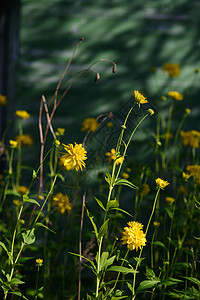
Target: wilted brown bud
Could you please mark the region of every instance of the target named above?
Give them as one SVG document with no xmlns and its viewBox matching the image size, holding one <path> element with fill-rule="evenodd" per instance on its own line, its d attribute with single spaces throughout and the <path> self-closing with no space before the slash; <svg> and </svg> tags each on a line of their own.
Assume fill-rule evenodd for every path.
<svg viewBox="0 0 200 300">
<path fill-rule="evenodd" d="M 116 71 L 116 63 L 115 65 L 114 63 L 112 72 L 115 73 Z"/>
<path fill-rule="evenodd" d="M 83 41 L 84 39 L 84 37 L 82 37 L 78 40 Z"/>
<path fill-rule="evenodd" d="M 98 82 L 100 78 L 100 74 L 98 72 L 96 75 L 95 82 L 97 83 Z"/>
</svg>

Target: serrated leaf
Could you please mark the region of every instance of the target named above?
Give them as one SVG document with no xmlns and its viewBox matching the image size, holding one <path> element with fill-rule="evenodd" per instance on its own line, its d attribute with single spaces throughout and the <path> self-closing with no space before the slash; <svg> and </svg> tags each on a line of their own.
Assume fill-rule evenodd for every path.
<svg viewBox="0 0 200 300">
<path fill-rule="evenodd" d="M 106 211 L 106 210 L 103 204 L 98 198 L 94 197 L 99 206 L 105 211 Z"/>
<path fill-rule="evenodd" d="M 111 201 L 107 202 L 107 210 L 109 210 L 111 208 L 118 208 L 119 207 L 119 203 L 117 199 L 116 198 L 113 200 L 109 200 Z"/>
<path fill-rule="evenodd" d="M 120 178 L 116 180 L 114 184 L 115 185 L 124 185 L 129 187 L 133 189 L 138 189 L 138 187 L 131 182 L 126 179 Z"/>
<path fill-rule="evenodd" d="M 151 288 L 155 286 L 159 283 L 160 283 L 160 280 L 145 280 L 141 282 L 140 281 L 139 287 L 138 287 L 136 292 L 138 293 L 138 292 Z"/>
<path fill-rule="evenodd" d="M 34 231 L 35 229 L 34 228 L 30 230 L 25 231 L 27 232 L 22 233 L 22 235 L 24 243 L 30 245 L 34 243 L 36 238 L 35 239 Z"/>
<path fill-rule="evenodd" d="M 105 235 L 108 230 L 108 225 L 109 219 L 107 219 L 102 225 L 99 230 L 98 239 L 99 239 L 104 235 Z"/>
<path fill-rule="evenodd" d="M 52 230 L 48 227 L 46 226 L 42 223 L 38 222 L 37 224 L 36 222 L 36 226 L 43 227 L 48 230 L 55 234 L 56 234 L 56 232 Z"/>
<path fill-rule="evenodd" d="M 130 273 L 135 274 L 133 273 L 137 273 L 139 272 L 134 270 L 134 269 L 121 266 L 112 266 L 108 269 L 106 270 L 109 271 L 113 271 L 122 273 L 126 273 L 126 274 Z"/>
</svg>

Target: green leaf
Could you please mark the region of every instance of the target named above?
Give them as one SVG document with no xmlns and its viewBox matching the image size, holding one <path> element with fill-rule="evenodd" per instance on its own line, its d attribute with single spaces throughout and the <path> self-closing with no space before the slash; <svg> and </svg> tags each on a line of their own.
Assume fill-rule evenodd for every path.
<svg viewBox="0 0 200 300">
<path fill-rule="evenodd" d="M 161 284 L 165 286 L 171 286 L 178 283 L 183 282 L 183 280 L 181 280 L 169 277 L 170 278 L 166 278 L 168 279 L 162 281 Z"/>
<path fill-rule="evenodd" d="M 109 208 L 112 210 L 117 210 L 122 212 L 130 216 L 131 217 L 133 217 L 131 214 L 124 210 L 120 208 L 114 207 Z"/>
<path fill-rule="evenodd" d="M 107 259 L 108 255 L 108 252 L 103 252 L 101 257 L 100 260 L 100 271 L 106 268 L 112 264 L 113 264 L 114 261 L 116 256 L 115 255 Z"/>
<path fill-rule="evenodd" d="M 26 283 L 22 281 L 18 278 L 12 278 L 12 280 L 8 282 L 12 285 L 15 284 L 22 284 Z"/>
<path fill-rule="evenodd" d="M 133 288 L 131 284 L 128 282 L 126 282 L 127 285 L 130 291 L 133 292 Z"/>
<path fill-rule="evenodd" d="M 193 277 L 189 277 L 183 276 L 183 278 L 187 279 L 187 280 L 192 282 L 193 283 L 198 284 L 196 285 L 200 286 L 200 280 L 198 280 L 198 279 Z"/>
<path fill-rule="evenodd" d="M 178 262 L 180 263 L 174 263 L 176 264 L 172 265 L 171 269 L 174 270 L 180 270 L 184 269 L 189 268 L 189 267 L 188 263 L 182 262 Z"/>
<path fill-rule="evenodd" d="M 111 184 L 111 178 L 112 178 L 110 174 L 106 171 L 106 175 L 105 179 L 110 186 Z"/>
<path fill-rule="evenodd" d="M 23 299 L 27 300 L 29 299 L 24 296 L 24 294 L 23 296 L 21 292 L 17 291 L 14 291 L 10 292 L 10 293 L 18 296 L 23 298 Z"/>
<path fill-rule="evenodd" d="M 167 249 L 167 248 L 163 243 L 159 241 L 155 241 L 154 243 L 153 241 L 153 245 L 159 246 L 165 249 L 166 251 Z"/>
<path fill-rule="evenodd" d="M 133 189 L 138 189 L 138 187 L 131 182 L 126 179 L 125 179 L 120 178 L 116 180 L 114 184 L 115 185 L 124 185 L 129 187 Z"/>
<path fill-rule="evenodd" d="M 106 211 L 106 210 L 103 204 L 98 198 L 94 197 L 99 206 L 105 211 Z"/>
<path fill-rule="evenodd" d="M 107 210 L 109 210 L 111 208 L 118 208 L 119 207 L 119 203 L 117 199 L 116 198 L 113 200 L 109 200 L 111 201 L 107 202 Z"/>
<path fill-rule="evenodd" d="M 169 207 L 165 208 L 165 209 L 168 215 L 172 220 L 173 216 L 173 208 L 172 207 Z"/>
<path fill-rule="evenodd" d="M 108 230 L 108 225 L 109 219 L 107 219 L 102 225 L 99 230 L 98 239 L 99 239 L 104 235 L 105 235 Z"/>
<path fill-rule="evenodd" d="M 43 227 L 48 230 L 55 234 L 56 234 L 56 232 L 50 229 L 50 228 L 39 222 L 35 224 L 37 225 L 35 226 Z"/>
<path fill-rule="evenodd" d="M 89 218 L 93 226 L 96 238 L 98 241 L 98 232 L 97 227 L 94 221 L 93 220 L 94 217 L 92 216 L 86 206 L 85 205 L 85 210 L 87 214 L 87 215 Z"/>
<path fill-rule="evenodd" d="M 84 259 L 90 263 L 95 274 L 96 274 L 96 267 L 93 261 L 90 260 L 82 255 L 70 252 L 67 253 L 74 255 L 75 256 L 76 256 L 80 257 Z"/>
<path fill-rule="evenodd" d="M 141 282 L 140 281 L 139 287 L 138 287 L 136 292 L 138 293 L 138 292 L 151 288 L 155 286 L 159 283 L 160 283 L 160 280 L 145 280 Z"/>
<path fill-rule="evenodd" d="M 7 248 L 3 242 L 0 242 L 0 246 L 5 250 L 10 260 L 12 261 L 12 257 L 11 252 L 9 252 Z"/>
<path fill-rule="evenodd" d="M 24 243 L 30 245 L 34 243 L 36 238 L 35 239 L 34 231 L 35 229 L 34 228 L 30 230 L 25 231 L 27 232 L 22 233 L 22 235 Z"/>
<path fill-rule="evenodd" d="M 58 173 L 57 175 L 64 183 L 65 179 L 64 176 L 62 174 Z"/>
<path fill-rule="evenodd" d="M 137 273 L 139 272 L 134 270 L 134 269 L 121 266 L 112 266 L 108 269 L 106 270 L 109 271 L 113 271 L 122 273 L 126 273 L 126 274 L 130 273 L 135 274 L 133 273 Z"/>
<path fill-rule="evenodd" d="M 155 275 L 154 271 L 146 266 L 146 274 L 145 274 L 147 278 L 147 279 L 151 280 L 155 279 L 156 276 Z"/>
<path fill-rule="evenodd" d="M 30 198 L 26 195 L 23 195 L 23 201 L 26 202 L 38 205 L 40 208 L 40 204 L 34 199 L 28 199 Z"/>
<path fill-rule="evenodd" d="M 6 194 L 7 195 L 12 195 L 18 197 L 20 197 L 22 195 L 17 192 L 12 190 L 7 189 Z"/>
</svg>

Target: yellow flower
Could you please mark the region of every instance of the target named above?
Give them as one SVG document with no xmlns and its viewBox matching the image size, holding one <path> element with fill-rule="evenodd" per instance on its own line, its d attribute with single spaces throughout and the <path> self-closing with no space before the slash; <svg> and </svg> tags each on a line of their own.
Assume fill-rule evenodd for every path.
<svg viewBox="0 0 200 300">
<path fill-rule="evenodd" d="M 43 259 L 37 258 L 36 260 L 36 264 L 39 268 L 40 267 L 43 265 Z"/>
<path fill-rule="evenodd" d="M 135 100 L 138 104 L 140 107 L 140 104 L 148 103 L 148 102 L 145 96 L 143 96 L 143 94 L 137 90 L 134 90 L 133 95 L 135 99 Z"/>
<path fill-rule="evenodd" d="M 169 182 L 162 180 L 164 179 L 158 178 L 154 181 L 156 181 L 157 187 L 163 189 L 168 185 L 171 183 L 167 183 Z"/>
<path fill-rule="evenodd" d="M 111 163 L 112 159 L 114 162 L 116 159 L 116 165 L 121 164 L 124 159 L 121 155 L 121 157 L 116 157 L 116 152 L 114 148 L 113 149 L 112 147 L 111 152 L 106 152 L 105 155 L 108 156 L 108 163 Z"/>
<path fill-rule="evenodd" d="M 21 194 L 26 194 L 28 192 L 28 188 L 25 186 L 19 186 L 17 190 L 18 193 Z"/>
<path fill-rule="evenodd" d="M 189 108 L 185 108 L 185 112 L 186 114 L 190 114 L 191 113 L 191 109 Z"/>
<path fill-rule="evenodd" d="M 95 118 L 86 118 L 82 123 L 83 128 L 82 126 L 81 131 L 88 131 L 95 132 L 98 128 L 100 124 L 99 124 Z"/>
<path fill-rule="evenodd" d="M 127 179 L 129 178 L 129 174 L 125 172 L 122 173 L 122 178 Z"/>
<path fill-rule="evenodd" d="M 64 214 L 66 210 L 69 212 L 70 212 L 72 208 L 72 204 L 70 203 L 69 198 L 68 196 L 63 194 L 61 192 L 57 193 L 53 198 L 53 202 L 52 203 L 55 208 L 56 206 L 56 208 L 60 213 Z"/>
<path fill-rule="evenodd" d="M 145 196 L 150 192 L 150 188 L 148 184 L 144 183 L 145 184 L 142 184 L 141 188 L 140 195 Z"/>
<path fill-rule="evenodd" d="M 176 91 L 169 91 L 168 94 L 168 96 L 175 100 L 180 101 L 184 100 L 183 99 L 183 95 L 180 93 Z"/>
<path fill-rule="evenodd" d="M 196 183 L 200 184 L 200 165 L 188 165 L 186 168 L 186 170 L 189 175 L 193 176 L 196 182 Z"/>
<path fill-rule="evenodd" d="M 160 222 L 156 221 L 154 221 L 153 224 L 154 227 L 157 228 L 160 226 Z"/>
<path fill-rule="evenodd" d="M 67 170 L 74 170 L 74 168 L 77 172 L 80 168 L 82 172 L 82 167 L 84 167 L 86 166 L 84 160 L 88 159 L 87 158 L 86 153 L 87 155 L 87 152 L 84 147 L 80 144 L 75 143 L 74 147 L 73 144 L 67 144 L 69 145 L 62 144 L 67 152 L 67 154 L 64 154 L 60 159 L 60 165 L 64 167 Z"/>
<path fill-rule="evenodd" d="M 57 128 L 57 130 L 55 134 L 57 135 L 55 136 L 63 136 L 65 132 L 65 129 L 63 128 Z"/>
<path fill-rule="evenodd" d="M 27 111 L 23 110 L 18 110 L 15 112 L 16 116 L 17 116 L 21 119 L 26 119 L 30 118 L 30 115 Z"/>
<path fill-rule="evenodd" d="M 109 123 L 108 121 L 106 125 L 108 128 L 112 128 L 114 126 L 113 122 L 109 121 Z"/>
<path fill-rule="evenodd" d="M 7 104 L 7 97 L 4 95 L 0 94 L 0 106 L 6 106 Z"/>
<path fill-rule="evenodd" d="M 179 64 L 165 63 L 164 68 L 163 66 L 162 70 L 168 72 L 168 75 L 171 77 L 176 77 L 180 75 L 180 68 Z"/>
<path fill-rule="evenodd" d="M 197 130 L 183 131 L 181 130 L 180 134 L 182 142 L 183 142 L 184 146 L 190 146 L 195 148 L 199 148 L 200 138 L 200 132 L 196 131 Z"/>
<path fill-rule="evenodd" d="M 14 201 L 13 199 L 13 204 L 16 206 L 20 206 L 21 205 L 21 201 L 19 199 L 15 199 Z"/>
<path fill-rule="evenodd" d="M 25 146 L 29 146 L 29 147 L 33 145 L 33 141 L 32 137 L 28 134 L 20 134 L 22 135 L 17 135 L 15 138 L 16 142 L 17 140 L 18 146 L 18 147 Z"/>
<path fill-rule="evenodd" d="M 132 221 L 127 223 L 129 227 L 125 227 L 124 229 L 123 236 L 121 240 L 123 241 L 122 244 L 127 244 L 127 248 L 130 250 L 132 250 L 136 249 L 136 251 L 143 246 L 145 246 L 147 241 L 145 235 L 143 231 L 143 226 L 141 223 L 134 221 Z"/>
<path fill-rule="evenodd" d="M 172 205 L 174 203 L 175 199 L 172 197 L 166 197 L 165 200 L 169 205 Z"/>
<path fill-rule="evenodd" d="M 60 141 L 56 139 L 54 141 L 55 146 L 59 147 L 60 145 Z"/>
<path fill-rule="evenodd" d="M 182 172 L 182 176 L 185 181 L 186 181 L 193 175 L 189 174 L 188 174 L 184 172 Z"/>
<path fill-rule="evenodd" d="M 16 148 L 18 143 L 16 140 L 11 140 L 9 141 L 11 148 Z"/>
</svg>

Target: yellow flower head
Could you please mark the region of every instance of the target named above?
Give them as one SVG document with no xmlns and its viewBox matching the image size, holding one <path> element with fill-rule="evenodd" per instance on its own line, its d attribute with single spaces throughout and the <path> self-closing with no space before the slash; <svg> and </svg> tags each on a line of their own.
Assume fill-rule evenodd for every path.
<svg viewBox="0 0 200 300">
<path fill-rule="evenodd" d="M 125 227 L 124 230 L 122 239 L 122 244 L 127 244 L 127 248 L 130 250 L 132 250 L 136 249 L 136 251 L 143 246 L 145 246 L 147 241 L 145 235 L 143 231 L 143 226 L 141 223 L 134 221 L 132 221 L 127 223 L 129 227 Z"/>
<path fill-rule="evenodd" d="M 187 173 L 192 176 L 193 176 L 196 183 L 200 184 L 200 165 L 188 165 L 186 168 Z"/>
<path fill-rule="evenodd" d="M 153 224 L 154 227 L 157 228 L 160 226 L 160 222 L 156 221 L 154 221 Z"/>
<path fill-rule="evenodd" d="M 17 116 L 21 119 L 26 119 L 30 118 L 30 115 L 27 111 L 23 110 L 18 110 L 15 112 L 16 116 Z"/>
<path fill-rule="evenodd" d="M 168 73 L 169 77 L 175 77 L 179 76 L 181 71 L 180 72 L 180 68 L 179 64 L 165 63 L 164 68 L 163 66 L 162 70 Z"/>
<path fill-rule="evenodd" d="M 95 132 L 98 128 L 100 124 L 99 124 L 95 118 L 86 118 L 82 123 L 83 128 L 82 126 L 81 131 L 88 131 Z"/>
<path fill-rule="evenodd" d="M 55 208 L 56 206 L 56 208 L 60 213 L 64 214 L 66 210 L 69 212 L 70 212 L 72 208 L 72 204 L 70 203 L 69 198 L 68 196 L 63 194 L 60 192 L 58 193 L 54 196 L 53 195 L 53 199 L 52 203 Z"/>
<path fill-rule="evenodd" d="M 122 178 L 127 179 L 129 178 L 129 174 L 125 172 L 122 173 Z"/>
<path fill-rule="evenodd" d="M 9 141 L 11 148 L 16 148 L 18 143 L 16 140 L 11 140 Z"/>
<path fill-rule="evenodd" d="M 16 206 L 20 206 L 22 202 L 18 199 L 14 199 L 16 200 L 13 200 L 13 204 Z"/>
<path fill-rule="evenodd" d="M 29 147 L 33 145 L 33 141 L 32 137 L 28 134 L 20 134 L 22 135 L 17 135 L 15 138 L 16 142 L 17 140 L 18 147 L 25 146 L 29 146 Z"/>
<path fill-rule="evenodd" d="M 141 188 L 140 195 L 145 196 L 150 192 L 150 188 L 148 184 L 144 183 L 145 184 L 142 184 Z"/>
<path fill-rule="evenodd" d="M 158 188 L 163 189 L 168 185 L 171 183 L 167 183 L 169 182 L 162 180 L 164 179 L 158 178 L 154 181 L 156 181 L 156 184 Z"/>
<path fill-rule="evenodd" d="M 114 148 L 112 148 L 110 152 L 106 152 L 105 155 L 107 156 L 108 162 L 109 163 L 111 163 L 111 161 L 115 161 L 116 159 L 116 165 L 121 164 L 123 162 L 124 158 L 122 156 L 120 157 L 116 157 L 116 152 Z"/>
<path fill-rule="evenodd" d="M 36 261 L 36 266 L 41 267 L 43 264 L 43 259 L 37 258 Z"/>
<path fill-rule="evenodd" d="M 135 99 L 135 100 L 140 107 L 140 104 L 148 103 L 148 102 L 146 98 L 142 93 L 137 90 L 134 90 L 133 95 Z"/>
<path fill-rule="evenodd" d="M 4 95 L 0 94 L 0 106 L 6 106 L 7 104 L 7 97 Z"/>
<path fill-rule="evenodd" d="M 182 176 L 185 181 L 186 181 L 193 175 L 183 172 L 182 172 Z"/>
<path fill-rule="evenodd" d="M 26 194 L 28 192 L 28 188 L 25 186 L 19 186 L 17 190 L 18 193 L 21 194 Z"/>
<path fill-rule="evenodd" d="M 80 144 L 75 143 L 75 145 L 71 144 L 65 145 L 66 144 L 62 144 L 67 152 L 67 154 L 64 154 L 60 159 L 60 166 L 64 167 L 67 170 L 74 170 L 74 168 L 77 172 L 80 168 L 82 172 L 82 167 L 84 167 L 86 166 L 84 160 L 88 159 L 87 158 L 87 152 L 84 147 Z"/>
<path fill-rule="evenodd" d="M 176 91 L 169 91 L 168 94 L 168 96 L 175 100 L 180 101 L 184 100 L 183 99 L 183 95 L 180 93 Z"/>
<path fill-rule="evenodd" d="M 63 136 L 65 132 L 65 129 L 63 128 L 57 128 L 57 130 L 55 134 L 57 135 L 55 136 Z"/>
<path fill-rule="evenodd" d="M 176 198 L 170 197 L 166 197 L 165 200 L 169 205 L 172 205 L 174 203 L 175 199 Z"/>
<path fill-rule="evenodd" d="M 184 146 L 190 146 L 195 148 L 199 148 L 200 138 L 200 132 L 196 131 L 197 130 L 183 131 L 181 130 L 180 134 L 181 138 L 182 141 Z"/>
<path fill-rule="evenodd" d="M 185 112 L 187 115 L 191 113 L 191 109 L 189 108 L 185 108 Z"/>
</svg>

